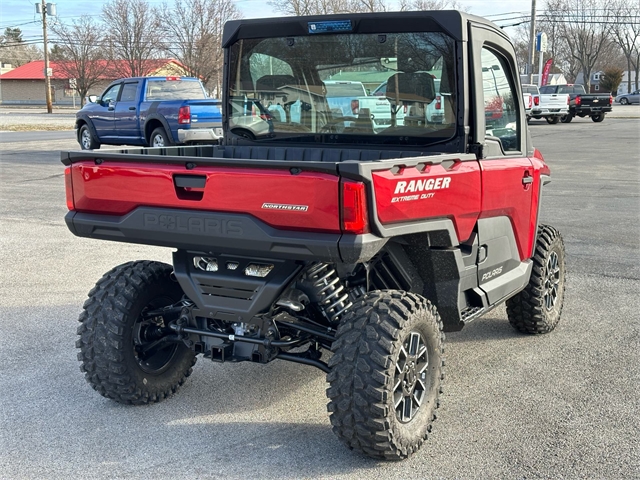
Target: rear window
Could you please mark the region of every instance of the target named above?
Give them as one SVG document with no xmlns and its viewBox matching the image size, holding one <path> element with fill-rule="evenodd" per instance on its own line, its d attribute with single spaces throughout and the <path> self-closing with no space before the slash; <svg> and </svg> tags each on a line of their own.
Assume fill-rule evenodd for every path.
<svg viewBox="0 0 640 480">
<path fill-rule="evenodd" d="M 326 93 L 326 97 L 352 97 L 365 96 L 366 92 L 362 83 L 335 83 L 325 82 Z"/>
<path fill-rule="evenodd" d="M 539 92 L 537 87 L 535 86 L 523 86 L 523 92 L 525 93 L 534 94 L 538 94 Z"/>
<path fill-rule="evenodd" d="M 178 100 L 205 99 L 206 97 L 203 87 L 199 81 L 171 80 L 166 80 L 152 80 L 148 82 L 146 90 L 146 101 Z"/>
</svg>

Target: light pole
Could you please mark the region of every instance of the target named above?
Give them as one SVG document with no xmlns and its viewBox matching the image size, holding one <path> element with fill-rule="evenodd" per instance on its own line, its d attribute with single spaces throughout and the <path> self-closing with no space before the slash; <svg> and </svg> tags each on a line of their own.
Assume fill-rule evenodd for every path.
<svg viewBox="0 0 640 480">
<path fill-rule="evenodd" d="M 47 110 L 47 113 L 52 113 L 52 103 L 50 79 L 51 73 L 49 66 L 49 53 L 48 48 L 47 25 L 47 15 L 55 16 L 56 12 L 56 6 L 52 3 L 45 3 L 45 0 L 41 0 L 41 3 L 36 3 L 36 12 L 42 14 L 44 51 L 44 69 Z"/>
<path fill-rule="evenodd" d="M 536 0 L 532 0 L 531 18 L 530 27 L 530 37 L 529 56 L 527 68 L 529 76 L 528 79 L 528 84 L 532 84 L 533 82 L 534 57 L 535 49 L 535 45 L 536 11 Z"/>
</svg>

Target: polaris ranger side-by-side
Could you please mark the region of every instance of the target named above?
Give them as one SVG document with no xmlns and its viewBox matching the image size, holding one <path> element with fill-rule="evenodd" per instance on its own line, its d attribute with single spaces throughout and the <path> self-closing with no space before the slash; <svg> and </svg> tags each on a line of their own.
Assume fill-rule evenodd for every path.
<svg viewBox="0 0 640 480">
<path fill-rule="evenodd" d="M 444 331 L 454 331 L 506 301 L 509 322 L 519 331 L 535 334 L 551 332 L 560 320 L 565 290 L 564 245 L 555 228 L 539 224 L 540 201 L 551 172 L 529 138 L 513 46 L 500 28 L 480 18 L 451 10 L 231 21 L 224 30 L 223 145 L 63 153 L 68 209 L 67 226 L 77 236 L 174 248 L 173 265 L 139 260 L 114 267 L 96 284 L 84 306 L 77 345 L 85 377 L 97 392 L 124 404 L 155 403 L 176 391 L 190 373 L 198 355 L 216 362 L 269 362 L 279 359 L 316 367 L 327 373 L 330 420 L 335 433 L 348 446 L 375 458 L 402 459 L 414 453 L 427 437 L 438 406 L 444 374 Z M 325 83 L 346 72 L 361 82 L 384 81 L 390 121 L 387 128 L 373 130 L 372 112 L 362 107 L 352 116 L 328 106 Z M 439 94 L 444 118 L 431 123 L 425 111 Z M 234 132 L 231 126 L 254 124 L 251 136 Z"/>
</svg>

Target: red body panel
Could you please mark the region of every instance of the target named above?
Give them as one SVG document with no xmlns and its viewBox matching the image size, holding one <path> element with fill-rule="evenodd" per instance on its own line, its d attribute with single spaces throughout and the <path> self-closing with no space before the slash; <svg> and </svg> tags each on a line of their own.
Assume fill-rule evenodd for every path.
<svg viewBox="0 0 640 480">
<path fill-rule="evenodd" d="M 436 218 L 449 218 L 453 221 L 459 240 L 464 241 L 470 237 L 481 209 L 481 175 L 478 161 L 456 162 L 451 168 L 446 169 L 440 165 L 428 165 L 423 172 L 413 167 L 408 167 L 395 174 L 388 170 L 373 172 L 373 180 L 378 218 L 382 224 L 389 224 Z"/>
<path fill-rule="evenodd" d="M 276 228 L 326 232 L 340 232 L 339 189 L 339 178 L 328 174 L 309 172 L 293 175 L 287 170 L 275 170 L 222 167 L 197 167 L 192 170 L 186 170 L 182 166 L 128 163 L 104 163 L 98 166 L 92 161 L 74 163 L 72 167 L 73 196 L 76 210 L 80 212 L 123 215 L 140 206 L 163 207 L 249 214 Z M 174 175 L 187 175 L 206 176 L 205 189 L 184 189 L 179 197 L 179 190 L 174 184 Z M 303 207 L 295 209 L 277 209 L 278 205 Z M 266 208 L 264 204 L 273 204 Z"/>
<path fill-rule="evenodd" d="M 500 216 L 508 216 L 513 226 L 516 242 L 521 260 L 529 259 L 535 235 L 536 225 L 533 210 L 537 213 L 537 203 L 533 203 L 533 191 L 538 198 L 540 174 L 535 175 L 531 160 L 527 158 L 501 158 L 499 159 L 484 159 L 480 162 L 482 170 L 482 212 L 479 218 L 488 218 Z M 523 183 L 523 177 L 533 177 L 532 183 Z"/>
</svg>

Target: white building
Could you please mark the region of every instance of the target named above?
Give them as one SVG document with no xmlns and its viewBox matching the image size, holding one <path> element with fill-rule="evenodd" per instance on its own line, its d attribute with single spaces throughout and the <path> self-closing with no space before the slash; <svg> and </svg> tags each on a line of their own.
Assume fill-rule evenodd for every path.
<svg viewBox="0 0 640 480">
<path fill-rule="evenodd" d="M 630 93 L 628 89 L 628 82 L 629 74 L 631 77 L 631 92 L 636 90 L 635 82 L 636 76 L 634 71 L 624 71 L 622 81 L 617 90 L 617 94 L 619 95 L 623 94 Z"/>
</svg>

